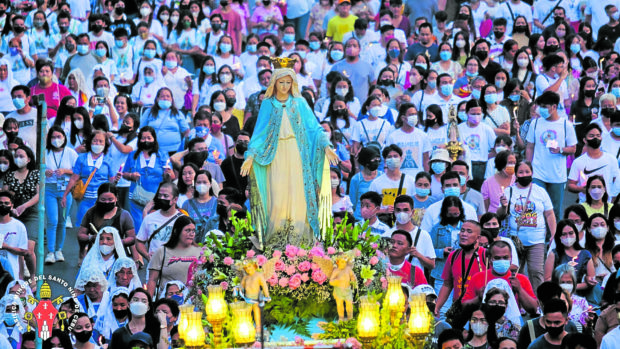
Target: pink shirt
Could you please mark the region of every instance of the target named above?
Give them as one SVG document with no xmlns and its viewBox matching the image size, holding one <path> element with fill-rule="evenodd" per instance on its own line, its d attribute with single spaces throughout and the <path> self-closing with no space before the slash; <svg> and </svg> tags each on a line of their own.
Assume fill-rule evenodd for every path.
<svg viewBox="0 0 620 349">
<path fill-rule="evenodd" d="M 503 194 L 505 187 L 503 189 L 497 181 L 495 175 L 493 175 L 485 180 L 481 188 L 481 193 L 484 200 L 489 200 L 489 207 L 488 212 L 496 213 L 500 205 L 500 198 Z M 509 185 L 509 186 L 515 183 L 515 179 L 514 175 Z"/>
<path fill-rule="evenodd" d="M 32 87 L 31 92 L 31 96 L 37 95 L 43 93 L 45 96 L 45 100 L 47 104 L 47 119 L 55 118 L 61 101 L 65 96 L 70 96 L 71 94 L 68 88 L 63 85 L 53 82 L 48 88 L 43 88 L 38 84 Z"/>
<path fill-rule="evenodd" d="M 227 22 L 226 31 L 227 35 L 232 37 L 233 44 L 233 48 L 236 56 L 241 54 L 241 44 L 238 40 L 238 35 L 243 29 L 242 25 L 241 18 L 238 13 L 231 9 L 226 13 L 221 12 L 221 7 L 211 12 L 211 15 L 216 14 L 220 14 L 225 22 Z"/>
</svg>

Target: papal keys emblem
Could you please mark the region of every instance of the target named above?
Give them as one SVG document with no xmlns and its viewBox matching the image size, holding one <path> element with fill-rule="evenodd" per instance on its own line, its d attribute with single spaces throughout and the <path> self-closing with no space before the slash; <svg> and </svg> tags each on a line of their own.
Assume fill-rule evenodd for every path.
<svg viewBox="0 0 620 349">
<path fill-rule="evenodd" d="M 27 303 L 38 305 L 32 311 L 25 314 L 25 318 L 28 322 L 28 331 L 30 331 L 30 324 L 33 317 L 37 325 L 39 337 L 43 340 L 50 338 L 52 332 L 54 320 L 57 314 L 60 320 L 64 320 L 67 314 L 63 311 L 59 312 L 54 306 L 53 303 L 60 305 L 63 301 L 63 296 L 60 296 L 52 300 L 52 294 L 50 286 L 47 282 L 43 282 L 40 291 L 40 296 L 41 300 L 38 300 L 30 296 Z M 63 329 L 64 322 L 60 321 L 62 331 Z"/>
</svg>

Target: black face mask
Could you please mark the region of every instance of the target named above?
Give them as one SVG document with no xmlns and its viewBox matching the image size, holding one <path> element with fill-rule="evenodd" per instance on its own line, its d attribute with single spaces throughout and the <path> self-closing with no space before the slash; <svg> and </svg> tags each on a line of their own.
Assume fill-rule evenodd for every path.
<svg viewBox="0 0 620 349">
<path fill-rule="evenodd" d="M 11 131 L 6 131 L 5 134 L 9 140 L 13 140 L 17 137 L 18 133 L 19 132 Z"/>
<path fill-rule="evenodd" d="M 597 138 L 592 138 L 594 139 L 588 139 L 586 140 L 587 144 L 590 148 L 597 149 L 600 147 L 601 143 L 601 139 Z"/>
<path fill-rule="evenodd" d="M 66 33 L 68 30 L 68 26 L 59 26 L 59 31 L 62 33 Z"/>
<path fill-rule="evenodd" d="M 557 45 L 549 45 L 545 47 L 544 51 L 548 53 L 552 53 L 557 51 L 559 50 L 559 46 Z"/>
<path fill-rule="evenodd" d="M 504 36 L 504 32 L 500 31 L 494 31 L 494 37 L 497 39 L 499 39 L 503 37 Z"/>
<path fill-rule="evenodd" d="M 170 200 L 163 199 L 159 198 L 154 198 L 155 209 L 156 208 L 165 211 L 169 210 L 172 206 Z"/>
<path fill-rule="evenodd" d="M 65 45 L 65 49 L 69 52 L 70 52 L 74 51 L 76 46 L 74 44 L 70 43 L 67 42 Z"/>
<path fill-rule="evenodd" d="M 340 118 L 344 118 L 348 115 L 348 111 L 345 109 L 341 109 L 337 110 L 334 110 L 332 114 L 333 114 L 334 117 Z"/>
<path fill-rule="evenodd" d="M 371 171 L 374 171 L 378 169 L 380 161 L 370 161 L 366 166 L 367 169 Z"/>
<path fill-rule="evenodd" d="M 269 6 L 271 2 L 267 0 L 268 1 L 262 1 L 262 2 L 265 7 Z"/>
<path fill-rule="evenodd" d="M 99 24 L 94 24 L 92 27 L 93 32 L 100 32 L 103 28 L 103 26 Z"/>
<path fill-rule="evenodd" d="M 77 341 L 83 343 L 85 343 L 89 341 L 92 336 L 92 331 L 83 331 L 81 332 L 74 332 L 74 335 Z"/>
<path fill-rule="evenodd" d="M 96 204 L 96 209 L 102 214 L 109 212 L 115 207 L 116 203 L 114 202 L 103 202 L 97 201 Z"/>
<path fill-rule="evenodd" d="M 129 311 L 128 307 L 127 309 L 119 310 L 113 309 L 113 312 L 116 319 L 124 319 L 128 316 L 129 312 Z"/>
<path fill-rule="evenodd" d="M 225 217 L 227 217 L 227 210 L 225 206 L 220 204 L 218 204 L 216 208 L 216 212 L 222 220 Z"/>
<path fill-rule="evenodd" d="M 564 18 L 562 17 L 557 16 L 555 17 L 554 18 L 554 22 L 556 25 L 564 21 Z"/>
<path fill-rule="evenodd" d="M 227 108 L 232 108 L 236 103 L 236 98 L 232 98 L 226 97 L 225 96 Z"/>
<path fill-rule="evenodd" d="M 609 118 L 613 115 L 612 114 L 617 110 L 614 108 L 602 108 L 601 110 L 601 114 L 606 117 Z"/>
<path fill-rule="evenodd" d="M 426 302 L 428 308 L 431 313 L 434 313 L 435 312 L 436 304 L 432 302 Z"/>
<path fill-rule="evenodd" d="M 18 26 L 14 27 L 14 29 L 15 33 L 20 34 L 24 32 L 25 32 L 26 28 L 22 26 Z"/>
<path fill-rule="evenodd" d="M 482 61 L 486 60 L 488 57 L 488 51 L 484 51 L 480 50 L 478 52 L 477 50 L 475 54 L 477 58 L 478 58 Z"/>
<path fill-rule="evenodd" d="M 445 219 L 448 224 L 453 225 L 459 222 L 459 217 L 455 217 L 449 216 L 445 218 Z"/>
<path fill-rule="evenodd" d="M 212 23 L 211 26 L 213 30 L 214 31 L 216 32 L 220 30 L 221 28 L 221 24 L 219 23 Z"/>
<path fill-rule="evenodd" d="M 381 79 L 383 80 L 379 80 L 378 85 L 383 86 L 394 86 L 394 82 L 393 80 L 385 79 Z"/>
<path fill-rule="evenodd" d="M 498 319 L 505 314 L 506 308 L 506 306 L 496 305 L 487 305 L 487 309 L 488 309 L 490 314 L 494 314 L 494 316 Z"/>
<path fill-rule="evenodd" d="M 2 205 L 1 207 L 0 205 L 0 216 L 5 216 L 9 214 L 10 214 L 12 207 L 8 206 L 6 206 Z"/>
<path fill-rule="evenodd" d="M 595 96 L 595 92 L 597 91 L 593 90 L 584 90 L 584 96 L 589 98 L 593 98 Z"/>
<path fill-rule="evenodd" d="M 494 227 L 496 228 L 483 228 L 488 231 L 492 234 L 493 238 L 495 238 L 499 235 L 500 229 L 499 227 Z"/>
<path fill-rule="evenodd" d="M 560 336 L 563 332 L 564 330 L 564 326 L 562 325 L 563 326 L 546 327 L 546 329 L 549 334 L 552 338 L 556 338 Z"/>
<path fill-rule="evenodd" d="M 238 142 L 235 147 L 236 151 L 240 154 L 244 154 L 246 151 L 248 147 L 248 143 L 244 142 Z"/>
<path fill-rule="evenodd" d="M 460 247 L 465 251 L 470 251 L 474 249 L 476 245 L 476 243 L 472 243 L 474 244 L 467 245 L 459 244 Z"/>
<path fill-rule="evenodd" d="M 124 133 L 128 133 L 132 131 L 132 129 L 128 126 L 123 124 L 120 128 L 119 127 L 118 133 L 122 134 Z"/>
<path fill-rule="evenodd" d="M 457 19 L 462 20 L 468 20 L 470 16 L 468 14 L 464 13 L 459 13 Z"/>
<path fill-rule="evenodd" d="M 426 127 L 430 127 L 434 126 L 437 122 L 437 120 L 435 119 L 426 119 L 425 122 L 424 121 Z"/>
<path fill-rule="evenodd" d="M 220 5 L 223 7 L 227 7 L 229 4 L 230 3 L 226 0 L 222 0 L 221 2 L 220 0 Z"/>
<path fill-rule="evenodd" d="M 514 32 L 519 33 L 525 33 L 527 29 L 527 26 L 521 25 L 519 25 L 514 27 Z"/>
<path fill-rule="evenodd" d="M 151 150 L 153 148 L 154 144 L 154 142 L 139 142 L 139 148 L 145 150 Z"/>
<path fill-rule="evenodd" d="M 524 187 L 529 185 L 532 181 L 532 176 L 525 176 L 521 177 L 516 177 L 516 179 L 517 183 Z"/>
<path fill-rule="evenodd" d="M 121 16 L 124 12 L 125 9 L 122 7 L 116 7 L 114 10 L 116 15 L 119 16 Z"/>
</svg>

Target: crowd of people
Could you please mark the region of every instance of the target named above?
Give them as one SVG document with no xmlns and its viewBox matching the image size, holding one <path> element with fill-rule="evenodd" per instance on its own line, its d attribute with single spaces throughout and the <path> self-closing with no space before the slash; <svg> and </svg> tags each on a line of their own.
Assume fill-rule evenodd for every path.
<svg viewBox="0 0 620 349">
<path fill-rule="evenodd" d="M 384 237 L 386 273 L 401 276 L 406 294 L 423 293 L 436 319 L 433 345 L 439 349 L 581 349 L 611 348 L 620 341 L 620 40 L 620 1 L 525 0 L 318 0 L 259 1 L 227 0 L 0 0 L 0 122 L 0 266 L 0 348 L 34 348 L 34 334 L 25 316 L 35 305 L 26 301 L 36 290 L 36 244 L 45 244 L 45 264 L 78 263 L 74 287 L 80 295 L 57 306 L 68 318 L 58 320 L 43 348 L 175 348 L 178 344 L 179 305 L 189 302 L 190 268 L 199 258 L 207 232 L 232 232 L 229 216 L 245 217 L 251 206 L 248 179 L 240 171 L 274 70 L 271 57 L 292 57 L 301 93 L 329 138 L 340 162 L 330 168 L 334 222 L 369 223 L 371 233 Z M 40 192 L 39 161 L 45 156 L 45 192 Z M 64 243 L 76 245 L 78 257 L 65 259 Z M 45 111 L 48 129 L 41 134 L 37 117 Z M 45 219 L 45 241 L 38 241 L 38 223 Z M 38 210 L 40 195 L 45 195 L 45 217 Z"/>
</svg>

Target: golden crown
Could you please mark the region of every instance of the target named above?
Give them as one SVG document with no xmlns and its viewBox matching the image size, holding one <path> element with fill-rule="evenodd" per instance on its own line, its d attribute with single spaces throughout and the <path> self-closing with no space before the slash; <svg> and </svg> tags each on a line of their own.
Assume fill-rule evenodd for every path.
<svg viewBox="0 0 620 349">
<path fill-rule="evenodd" d="M 271 60 L 273 65 L 275 69 L 288 68 L 294 68 L 294 65 L 296 61 L 296 59 L 292 58 L 286 58 L 272 57 Z"/>
</svg>

